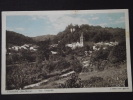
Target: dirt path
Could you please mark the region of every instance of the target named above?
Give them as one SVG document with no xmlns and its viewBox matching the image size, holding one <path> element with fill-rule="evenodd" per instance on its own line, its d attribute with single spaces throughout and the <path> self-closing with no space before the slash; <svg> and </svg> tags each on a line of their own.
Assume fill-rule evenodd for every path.
<svg viewBox="0 0 133 100">
<path fill-rule="evenodd" d="M 50 79 L 53 78 L 54 78 L 54 76 L 50 78 L 49 78 L 37 83 L 25 86 L 24 89 L 26 89 L 40 86 L 41 84 L 45 84 L 49 83 Z M 76 73 L 74 71 L 70 71 L 70 72 L 65 73 L 59 76 L 60 80 L 62 78 L 64 78 L 70 75 L 71 74 Z"/>
</svg>

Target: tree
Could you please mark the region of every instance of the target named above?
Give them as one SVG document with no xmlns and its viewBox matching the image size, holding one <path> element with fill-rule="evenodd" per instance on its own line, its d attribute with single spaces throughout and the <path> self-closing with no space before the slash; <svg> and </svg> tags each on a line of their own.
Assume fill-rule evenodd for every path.
<svg viewBox="0 0 133 100">
<path fill-rule="evenodd" d="M 35 42 L 32 38 L 22 35 L 22 34 L 11 31 L 6 31 L 6 41 L 7 45 L 12 45 L 10 44 L 15 45 L 22 45 L 26 43 L 35 43 Z"/>
<path fill-rule="evenodd" d="M 38 45 L 39 47 L 37 51 L 37 61 L 41 60 L 39 61 L 48 60 L 49 60 L 50 51 L 49 47 L 50 41 L 48 40 L 44 41 L 42 41 L 38 42 Z"/>
<path fill-rule="evenodd" d="M 72 74 L 70 78 L 71 79 L 66 80 L 66 81 L 63 85 L 62 83 L 60 87 L 63 88 L 82 88 L 83 86 L 83 85 L 80 78 L 79 79 L 77 74 Z"/>
<path fill-rule="evenodd" d="M 111 40 L 113 36 L 109 31 L 103 30 L 104 31 L 99 31 L 95 36 L 93 39 L 93 41 L 97 42 L 104 41 L 111 41 Z"/>
<path fill-rule="evenodd" d="M 75 58 L 71 61 L 71 66 L 73 70 L 77 73 L 80 73 L 82 70 L 82 66 L 80 62 Z"/>
<path fill-rule="evenodd" d="M 109 58 L 110 62 L 114 63 L 121 62 L 125 60 L 126 60 L 126 43 L 127 42 L 123 41 L 121 42 L 113 48 L 109 55 Z"/>
<path fill-rule="evenodd" d="M 61 41 L 65 43 L 65 44 L 79 41 L 80 34 L 83 33 L 84 35 L 84 42 L 93 42 L 108 41 L 120 41 L 124 39 L 125 37 L 125 29 L 119 28 L 112 28 L 106 27 L 104 28 L 100 26 L 92 26 L 85 24 L 81 25 L 80 27 L 77 25 L 73 26 L 72 24 L 70 25 L 68 25 L 64 31 L 58 33 L 55 39 L 54 40 L 57 44 L 57 41 Z M 73 28 L 76 30 L 72 32 L 70 32 L 70 30 L 71 28 Z"/>
</svg>

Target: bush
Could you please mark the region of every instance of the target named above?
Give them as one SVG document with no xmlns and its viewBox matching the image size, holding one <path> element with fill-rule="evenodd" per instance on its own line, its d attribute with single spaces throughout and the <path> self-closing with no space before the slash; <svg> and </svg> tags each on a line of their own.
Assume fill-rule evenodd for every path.
<svg viewBox="0 0 133 100">
<path fill-rule="evenodd" d="M 82 70 L 82 66 L 80 62 L 76 59 L 74 59 L 73 61 L 72 59 L 71 65 L 72 69 L 77 73 L 80 73 Z"/>
<path fill-rule="evenodd" d="M 78 75 L 74 74 L 72 74 L 70 79 L 66 80 L 67 81 L 63 84 L 59 84 L 61 85 L 58 87 L 63 88 L 82 88 L 83 86 L 80 78 L 78 78 Z"/>
<path fill-rule="evenodd" d="M 93 61 L 104 60 L 108 59 L 108 56 L 110 52 L 110 48 L 106 50 L 99 49 L 101 50 L 97 51 L 96 51 L 92 54 L 91 59 Z"/>
<path fill-rule="evenodd" d="M 6 55 L 6 64 L 9 65 L 13 63 L 12 60 L 11 56 Z"/>
<path fill-rule="evenodd" d="M 70 67 L 70 63 L 64 59 L 63 59 L 59 61 L 58 61 L 55 67 L 55 70 L 62 70 Z"/>
<path fill-rule="evenodd" d="M 62 58 L 61 60 L 57 61 L 49 61 L 45 62 L 44 69 L 47 70 L 48 74 L 49 73 L 56 71 L 60 71 L 61 73 L 61 71 L 70 67 L 70 63 L 64 59 Z"/>
</svg>

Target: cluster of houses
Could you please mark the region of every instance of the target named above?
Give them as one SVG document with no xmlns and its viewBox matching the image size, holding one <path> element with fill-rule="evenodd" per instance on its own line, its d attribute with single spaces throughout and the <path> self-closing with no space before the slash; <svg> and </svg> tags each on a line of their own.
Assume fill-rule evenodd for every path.
<svg viewBox="0 0 133 100">
<path fill-rule="evenodd" d="M 83 45 L 79 42 L 74 42 L 76 43 L 66 44 L 66 46 L 71 48 L 72 49 L 76 49 L 76 47 L 83 47 Z"/>
<path fill-rule="evenodd" d="M 118 42 L 114 41 L 116 42 L 99 42 L 94 44 L 93 49 L 95 51 L 100 50 L 102 48 L 104 50 L 108 48 L 109 47 L 118 45 Z"/>
<path fill-rule="evenodd" d="M 58 44 L 54 44 L 50 45 L 51 49 L 53 46 L 53 48 L 58 46 Z"/>
<path fill-rule="evenodd" d="M 24 50 L 37 51 L 38 46 L 30 44 L 25 44 L 21 46 L 14 46 L 7 48 L 10 50 L 19 51 L 20 50 Z"/>
<path fill-rule="evenodd" d="M 92 56 L 90 55 L 94 52 L 92 51 L 98 51 L 102 49 L 103 50 L 105 50 L 109 48 L 107 47 L 112 47 L 118 45 L 118 42 L 114 41 L 116 42 L 102 42 L 94 43 L 93 47 L 92 45 L 92 50 L 86 51 L 84 51 L 86 57 L 87 56 Z"/>
</svg>

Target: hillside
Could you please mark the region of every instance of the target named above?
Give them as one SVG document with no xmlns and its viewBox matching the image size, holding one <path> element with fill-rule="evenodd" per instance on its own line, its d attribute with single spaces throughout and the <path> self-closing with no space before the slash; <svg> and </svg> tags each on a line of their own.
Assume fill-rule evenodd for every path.
<svg viewBox="0 0 133 100">
<path fill-rule="evenodd" d="M 36 43 L 38 46 L 37 51 L 33 52 L 29 50 L 19 50 L 14 52 L 13 50 L 6 50 L 10 53 L 7 52 L 6 59 L 7 66 L 6 71 L 6 86 L 7 90 L 14 89 L 22 89 L 28 85 L 34 84 L 38 87 L 33 87 L 34 89 L 37 88 L 75 88 L 79 87 L 80 88 L 85 87 L 89 88 L 90 87 L 118 87 L 117 85 L 124 87 L 124 83 L 127 78 L 126 69 L 126 50 L 125 33 L 125 29 L 119 28 L 110 28 L 106 27 L 104 28 L 100 26 L 94 26 L 84 25 L 78 26 L 68 25 L 64 31 L 60 32 L 51 39 L 51 36 L 38 36 L 38 41 L 29 37 L 27 37 L 21 34 L 9 31 L 7 31 L 7 44 L 11 45 L 21 45 L 27 43 L 32 43 L 30 44 Z M 65 44 L 79 41 L 81 34 L 83 34 L 84 42 L 88 42 L 83 47 L 72 49 L 64 45 Z M 97 42 L 106 42 L 102 45 L 99 45 L 98 50 L 92 48 L 95 47 Z M 118 44 L 109 46 L 104 44 L 110 44 L 110 42 L 116 42 Z M 58 43 L 57 47 L 52 44 L 53 43 Z M 47 41 L 43 41 L 43 39 L 48 39 Z M 104 45 L 107 47 L 103 49 Z M 86 51 L 88 52 L 86 55 Z M 42 42 L 41 40 L 42 37 Z"/>
<path fill-rule="evenodd" d="M 124 87 L 125 85 L 125 79 L 127 78 L 126 74 L 128 73 L 125 72 L 126 68 L 126 64 L 121 64 L 123 65 L 117 65 L 120 66 L 119 69 L 114 67 L 114 66 L 111 67 L 102 71 L 84 72 L 86 73 L 82 72 L 79 75 L 79 77 L 85 89 L 86 88 L 102 87 L 117 87 L 119 86 Z M 42 89 L 57 88 L 63 88 L 59 86 L 61 85 L 59 84 L 65 84 L 70 78 L 70 76 L 68 76 L 63 78 L 57 79 L 56 77 L 58 76 L 54 76 L 54 77 L 47 79 L 44 80 L 38 83 L 30 85 L 28 85 L 28 89 Z M 113 73 L 115 74 L 112 74 Z"/>
<path fill-rule="evenodd" d="M 53 40 L 55 36 L 56 35 L 44 35 L 40 36 L 32 37 L 33 40 L 38 41 L 44 41 L 48 39 L 49 39 Z"/>
<path fill-rule="evenodd" d="M 28 37 L 18 33 L 10 31 L 6 31 L 7 37 L 6 36 L 7 40 L 7 44 L 20 45 L 27 43 L 34 43 L 40 41 L 44 41 L 48 39 L 49 39 L 53 42 L 51 43 L 58 43 L 59 40 L 61 44 L 65 44 L 79 41 L 79 38 L 82 32 L 84 37 L 84 42 L 99 42 L 103 41 L 103 42 L 107 41 L 108 42 L 113 41 L 117 41 L 119 42 L 125 40 L 125 29 L 120 28 L 116 28 L 106 27 L 104 28 L 100 26 L 91 26 L 87 24 L 83 24 L 79 26 L 80 25 L 75 25 L 69 24 L 71 25 L 68 25 L 64 31 L 60 32 L 56 35 L 45 35 L 33 37 Z M 71 29 L 74 29 L 73 33 L 72 31 L 71 33 Z"/>
<path fill-rule="evenodd" d="M 25 44 L 32 43 L 32 44 L 36 42 L 31 38 L 23 35 L 22 34 L 11 31 L 6 31 L 6 38 L 7 46 L 12 45 L 21 45 Z"/>
<path fill-rule="evenodd" d="M 68 25 L 64 31 L 58 33 L 56 37 L 55 35 L 54 41 L 53 39 L 54 43 L 57 43 L 59 41 L 64 44 L 75 42 L 79 41 L 79 38 L 82 32 L 84 37 L 84 42 L 99 42 L 103 41 L 103 42 L 107 41 L 108 42 L 113 41 L 117 41 L 119 42 L 125 40 L 125 29 L 120 28 L 116 28 L 106 27 L 105 28 L 100 26 L 91 26 L 87 24 L 82 24 L 81 26 L 77 25 L 71 25 L 73 24 L 69 25 Z M 71 33 L 71 29 L 74 29 L 73 33 L 72 31 Z"/>
</svg>

